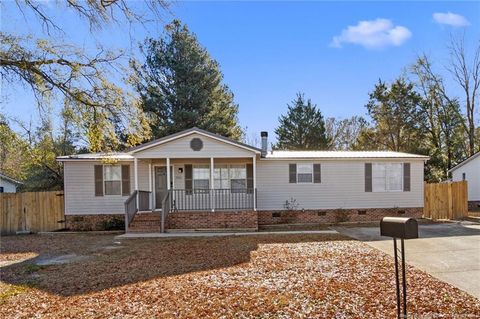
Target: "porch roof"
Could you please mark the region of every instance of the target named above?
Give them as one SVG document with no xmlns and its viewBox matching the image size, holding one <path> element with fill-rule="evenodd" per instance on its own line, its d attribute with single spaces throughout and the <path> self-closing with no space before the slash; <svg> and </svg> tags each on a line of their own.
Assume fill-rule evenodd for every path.
<svg viewBox="0 0 480 319">
<path fill-rule="evenodd" d="M 204 130 L 196 127 L 169 135 L 162 138 L 155 139 L 149 142 L 133 147 L 128 150 L 128 153 L 135 153 L 151 147 L 165 143 L 176 139 L 196 133 L 202 135 L 242 148 L 250 150 L 256 153 L 261 153 L 261 149 L 252 146 L 229 138 L 213 133 Z"/>
</svg>

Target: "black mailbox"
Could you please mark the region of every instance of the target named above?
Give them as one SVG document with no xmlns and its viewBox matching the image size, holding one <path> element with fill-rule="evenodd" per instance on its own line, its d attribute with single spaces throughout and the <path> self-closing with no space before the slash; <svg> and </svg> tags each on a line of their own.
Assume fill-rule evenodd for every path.
<svg viewBox="0 0 480 319">
<path fill-rule="evenodd" d="M 381 236 L 385 236 L 402 239 L 409 239 L 418 238 L 418 224 L 416 220 L 412 218 L 394 217 L 385 217 L 381 220 L 380 227 Z"/>
</svg>

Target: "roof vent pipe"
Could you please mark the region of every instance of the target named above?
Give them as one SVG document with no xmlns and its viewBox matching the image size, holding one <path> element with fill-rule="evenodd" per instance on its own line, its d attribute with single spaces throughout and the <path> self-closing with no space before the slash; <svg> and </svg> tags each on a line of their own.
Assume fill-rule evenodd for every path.
<svg viewBox="0 0 480 319">
<path fill-rule="evenodd" d="M 261 134 L 261 155 L 262 157 L 266 157 L 267 153 L 268 143 L 268 132 L 264 131 L 262 131 Z"/>
</svg>

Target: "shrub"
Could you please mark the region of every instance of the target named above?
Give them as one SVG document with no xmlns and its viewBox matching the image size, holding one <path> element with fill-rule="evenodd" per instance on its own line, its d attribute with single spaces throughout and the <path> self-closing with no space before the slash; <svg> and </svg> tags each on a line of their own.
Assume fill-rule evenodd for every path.
<svg viewBox="0 0 480 319">
<path fill-rule="evenodd" d="M 285 209 L 291 211 L 295 210 L 297 209 L 299 205 L 297 201 L 293 197 L 285 201 L 284 206 Z"/>
<path fill-rule="evenodd" d="M 124 230 L 125 228 L 125 221 L 122 219 L 114 217 L 114 218 L 111 219 L 102 223 L 102 229 L 105 230 L 109 231 L 112 230 Z"/>
<path fill-rule="evenodd" d="M 347 211 L 343 210 L 336 210 L 334 214 L 336 224 L 337 223 L 346 222 L 350 220 L 350 217 Z"/>
</svg>

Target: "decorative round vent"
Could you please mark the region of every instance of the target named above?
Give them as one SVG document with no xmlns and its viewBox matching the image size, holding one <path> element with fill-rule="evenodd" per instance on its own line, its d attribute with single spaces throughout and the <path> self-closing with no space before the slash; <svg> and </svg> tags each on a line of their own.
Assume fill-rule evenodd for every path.
<svg viewBox="0 0 480 319">
<path fill-rule="evenodd" d="M 203 143 L 201 139 L 199 138 L 193 138 L 190 142 L 190 146 L 193 151 L 200 151 L 203 147 Z"/>
</svg>

